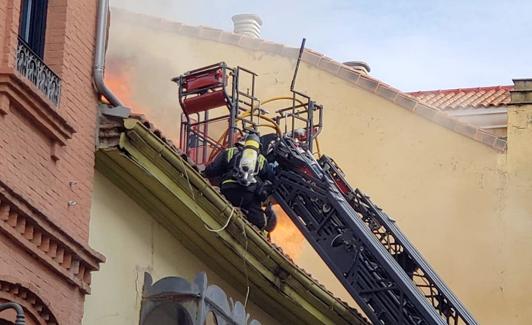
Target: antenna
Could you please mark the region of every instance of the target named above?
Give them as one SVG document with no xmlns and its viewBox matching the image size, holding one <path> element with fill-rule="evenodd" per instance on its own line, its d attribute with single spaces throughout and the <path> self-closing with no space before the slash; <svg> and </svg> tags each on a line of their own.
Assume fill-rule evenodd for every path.
<svg viewBox="0 0 532 325">
<path fill-rule="evenodd" d="M 299 52 L 297 61 L 293 77 L 291 84 L 290 90 L 293 91 L 294 91 L 295 83 L 297 76 L 302 56 L 305 46 L 306 39 L 304 38 L 303 38 Z"/>
</svg>

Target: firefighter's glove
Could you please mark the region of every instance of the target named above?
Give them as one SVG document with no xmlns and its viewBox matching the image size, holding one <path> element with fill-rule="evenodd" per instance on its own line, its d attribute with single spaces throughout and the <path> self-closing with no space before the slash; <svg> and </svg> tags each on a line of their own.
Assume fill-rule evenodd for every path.
<svg viewBox="0 0 532 325">
<path fill-rule="evenodd" d="M 269 202 L 265 210 L 265 214 L 267 222 L 266 223 L 264 230 L 265 230 L 269 233 L 273 231 L 275 228 L 277 224 L 277 217 L 274 211 L 273 211 L 271 202 Z"/>
<path fill-rule="evenodd" d="M 263 182 L 257 187 L 256 193 L 260 201 L 265 201 L 273 191 L 273 184 L 269 181 L 267 180 Z"/>
</svg>

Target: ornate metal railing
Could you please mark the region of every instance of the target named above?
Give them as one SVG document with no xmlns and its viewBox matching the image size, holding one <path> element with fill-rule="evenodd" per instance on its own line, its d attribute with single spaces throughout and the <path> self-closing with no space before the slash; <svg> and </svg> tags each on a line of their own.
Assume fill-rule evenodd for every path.
<svg viewBox="0 0 532 325">
<path fill-rule="evenodd" d="M 246 312 L 244 304 L 231 298 L 217 285 L 208 285 L 206 272 L 199 272 L 191 283 L 182 277 L 166 277 L 154 283 L 150 273 L 145 273 L 140 319 L 140 325 L 164 324 L 199 325 L 211 324 L 210 319 L 214 324 L 235 325 L 262 325 L 259 321 L 250 319 L 250 315 Z"/>
<path fill-rule="evenodd" d="M 58 105 L 61 91 L 61 80 L 41 59 L 38 55 L 34 53 L 24 40 L 19 37 L 16 56 L 16 62 L 17 70 L 34 84 L 38 88 L 56 105 Z"/>
<path fill-rule="evenodd" d="M 9 303 L 4 303 L 0 304 L 0 312 L 7 309 L 14 309 L 16 312 L 16 319 L 14 324 L 17 325 L 25 325 L 25 318 L 24 311 L 20 305 L 16 303 L 12 302 L 7 302 Z M 6 322 L 9 323 L 11 322 Z"/>
</svg>

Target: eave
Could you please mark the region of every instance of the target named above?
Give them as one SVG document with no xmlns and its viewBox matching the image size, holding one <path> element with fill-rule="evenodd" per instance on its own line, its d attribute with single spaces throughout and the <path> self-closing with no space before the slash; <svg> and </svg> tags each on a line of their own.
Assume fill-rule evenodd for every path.
<svg viewBox="0 0 532 325">
<path fill-rule="evenodd" d="M 247 286 L 246 275 L 246 266 L 251 298 L 258 306 L 268 306 L 267 312 L 286 323 L 323 324 L 360 324 L 367 323 L 363 317 L 346 304 L 337 299 L 272 245 L 242 218 L 238 210 L 234 210 L 230 204 L 174 150 L 136 119 L 125 119 L 117 143 L 106 142 L 108 146 L 97 151 L 96 160 L 96 168 L 110 179 L 162 224 L 168 228 L 184 245 L 210 267 L 222 274 L 229 284 L 245 294 Z M 216 233 L 209 231 L 205 228 L 218 229 L 225 224 L 232 212 L 234 216 L 226 229 Z"/>
</svg>

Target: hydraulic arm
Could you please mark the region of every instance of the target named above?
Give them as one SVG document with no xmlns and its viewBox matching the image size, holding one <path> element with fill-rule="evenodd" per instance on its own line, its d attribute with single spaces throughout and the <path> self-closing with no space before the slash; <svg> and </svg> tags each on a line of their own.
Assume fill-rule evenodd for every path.
<svg viewBox="0 0 532 325">
<path fill-rule="evenodd" d="M 376 324 L 477 324 L 472 317 L 390 219 L 364 195 L 360 191 L 351 189 L 342 172 L 330 158 L 323 156 L 318 163 L 308 151 L 286 136 L 278 142 L 274 152 L 274 157 L 279 164 L 274 193 L 275 198 L 371 320 Z"/>
<path fill-rule="evenodd" d="M 303 42 L 291 87 L 292 96 L 272 98 L 261 103 L 255 96 L 255 73 L 241 67 L 229 68 L 223 62 L 188 72 L 174 79 L 179 84 L 179 101 L 183 111 L 180 138 L 180 147 L 192 161 L 198 164 L 207 164 L 222 150 L 231 146 L 247 132 L 256 132 L 269 126 L 276 132 L 261 137 L 263 152 L 270 162 L 276 161 L 278 165 L 273 195 L 295 224 L 374 324 L 477 324 L 474 319 L 387 215 L 360 191 L 350 186 L 341 170 L 331 158 L 322 155 L 318 161 L 314 158 L 313 145 L 320 156 L 317 138 L 323 128 L 323 106 L 318 104 L 307 95 L 294 89 L 297 72 L 304 48 Z M 287 99 L 291 101 L 291 105 L 277 109 L 274 117 L 268 117 L 262 105 L 274 101 Z M 247 87 L 243 88 L 245 79 Z"/>
</svg>

